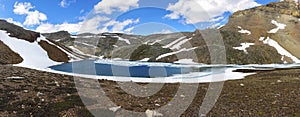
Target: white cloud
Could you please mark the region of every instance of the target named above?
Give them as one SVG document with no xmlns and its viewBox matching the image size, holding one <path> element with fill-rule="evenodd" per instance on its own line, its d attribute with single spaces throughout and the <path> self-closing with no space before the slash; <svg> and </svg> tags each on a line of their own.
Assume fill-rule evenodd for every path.
<svg viewBox="0 0 300 117">
<path fill-rule="evenodd" d="M 62 0 L 59 5 L 64 8 L 68 7 L 69 5 L 76 2 L 76 0 Z"/>
<path fill-rule="evenodd" d="M 130 33 L 130 31 L 132 31 L 134 27 L 131 27 L 127 28 L 125 27 L 130 25 L 139 23 L 139 19 L 133 20 L 135 19 L 128 19 L 122 22 L 113 20 L 114 21 L 110 21 L 103 25 L 105 26 L 102 30 L 107 32 L 110 31 L 108 32 L 118 33 L 122 33 L 127 32 L 125 33 Z M 108 27 L 113 27 L 109 30 L 108 31 Z"/>
<path fill-rule="evenodd" d="M 172 13 L 165 16 L 166 17 L 172 19 L 178 19 L 182 17 L 186 19 L 185 23 L 189 24 L 193 24 L 201 22 L 211 22 L 211 20 L 215 20 L 216 17 L 220 17 L 223 13 L 228 11 L 231 12 L 235 12 L 239 10 L 242 10 L 256 6 L 260 5 L 253 0 L 179 0 L 178 2 L 174 4 L 170 4 L 167 8 L 167 10 L 172 11 Z"/>
<path fill-rule="evenodd" d="M 131 7 L 137 7 L 139 6 L 138 1 L 140 0 L 125 0 L 127 1 L 121 0 L 102 0 L 102 1 L 98 3 L 98 4 L 94 6 L 95 13 L 101 13 L 110 14 L 115 11 L 120 11 L 124 12 L 128 11 Z"/>
<path fill-rule="evenodd" d="M 10 23 L 12 23 L 21 27 L 23 27 L 22 23 L 18 22 L 19 21 L 14 21 L 13 18 L 7 18 L 6 21 Z"/>
<path fill-rule="evenodd" d="M 82 22 L 75 24 L 73 24 L 67 23 L 66 22 L 62 24 L 51 24 L 47 23 L 39 25 L 36 29 L 37 32 L 46 33 L 56 32 L 61 31 L 68 31 L 70 33 L 75 33 L 79 31 L 81 27 L 82 23 Z"/>
<path fill-rule="evenodd" d="M 110 20 L 111 19 L 106 17 L 100 16 L 96 16 L 90 19 L 85 20 L 82 24 L 82 26 L 80 30 L 79 29 L 79 33 L 84 33 L 88 32 L 92 33 L 107 32 L 104 30 L 100 30 L 98 29 L 100 25 L 102 22 Z"/>
<path fill-rule="evenodd" d="M 31 5 L 32 4 L 27 2 L 21 3 L 15 2 L 13 11 L 15 14 L 22 15 L 28 14 L 30 11 L 28 10 L 35 8 Z"/>
<path fill-rule="evenodd" d="M 109 18 L 101 16 L 96 16 L 94 17 L 81 22 L 75 23 L 68 23 L 66 22 L 62 24 L 54 24 L 46 23 L 39 25 L 36 29 L 37 32 L 46 33 L 48 33 L 60 31 L 67 31 L 70 33 L 94 33 L 107 32 L 107 30 L 99 29 L 99 27 L 101 24 L 102 23 L 109 20 Z"/>
<path fill-rule="evenodd" d="M 30 12 L 28 13 L 24 23 L 23 24 L 27 26 L 32 26 L 38 24 L 40 24 L 42 20 L 43 21 L 47 20 L 47 16 L 45 14 L 38 12 L 40 11 L 34 10 L 36 11 Z"/>
<path fill-rule="evenodd" d="M 32 4 L 28 2 L 21 3 L 15 2 L 14 6 L 14 10 L 12 11 L 16 14 L 21 15 L 26 15 L 26 18 L 23 24 L 27 26 L 31 26 L 39 24 L 41 24 L 41 21 L 43 21 L 47 20 L 47 16 L 45 14 L 38 11 L 37 10 L 31 11 L 31 9 L 34 9 L 34 6 L 30 5 Z"/>
</svg>

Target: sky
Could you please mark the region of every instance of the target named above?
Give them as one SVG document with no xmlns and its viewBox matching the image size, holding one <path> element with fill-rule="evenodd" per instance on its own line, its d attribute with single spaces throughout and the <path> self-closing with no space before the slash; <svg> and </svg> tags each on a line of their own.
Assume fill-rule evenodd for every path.
<svg viewBox="0 0 300 117">
<path fill-rule="evenodd" d="M 277 1 L 279 0 L 125 0 L 47 0 L 19 0 L 15 1 L 11 0 L 0 0 L 0 19 L 4 19 L 10 22 L 28 29 L 44 33 L 56 32 L 63 30 L 67 31 L 72 34 L 85 33 L 85 32 L 96 33 L 110 32 L 134 34 L 146 35 L 156 33 L 186 32 L 185 31 L 191 32 L 197 29 L 202 29 L 222 26 L 227 23 L 229 15 L 234 12 Z"/>
</svg>

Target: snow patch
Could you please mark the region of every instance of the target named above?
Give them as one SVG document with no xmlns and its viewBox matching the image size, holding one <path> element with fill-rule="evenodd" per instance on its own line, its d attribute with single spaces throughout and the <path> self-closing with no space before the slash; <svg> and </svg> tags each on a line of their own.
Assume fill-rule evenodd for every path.
<svg viewBox="0 0 300 117">
<path fill-rule="evenodd" d="M 127 43 L 127 44 L 131 44 L 131 42 L 127 39 L 125 39 L 121 37 L 117 36 L 112 36 L 118 38 L 119 41 L 123 41 Z"/>
<path fill-rule="evenodd" d="M 280 55 L 289 57 L 290 58 L 296 63 L 300 63 L 300 60 L 296 57 L 294 56 L 280 45 L 279 43 L 272 39 L 268 37 L 264 40 L 263 39 L 263 43 L 268 45 L 274 47 Z"/>
<path fill-rule="evenodd" d="M 241 43 L 241 46 L 239 47 L 233 47 L 234 49 L 244 51 L 247 55 L 248 53 L 247 48 L 248 48 L 253 45 L 256 45 L 253 43 Z"/>
<path fill-rule="evenodd" d="M 176 54 L 177 54 L 181 52 L 187 52 L 195 49 L 199 47 L 192 47 L 194 48 L 190 48 L 188 49 L 184 48 L 178 51 L 168 53 L 161 55 L 160 56 L 155 59 L 158 60 L 162 58 Z"/>
<path fill-rule="evenodd" d="M 246 30 L 239 26 L 238 27 L 240 30 L 238 32 L 243 34 L 247 34 L 250 35 L 252 33 L 248 30 Z"/>
<path fill-rule="evenodd" d="M 195 62 L 194 63 L 193 59 L 181 59 L 179 60 L 174 62 L 174 63 L 183 64 L 199 64 Z"/>
<path fill-rule="evenodd" d="M 281 28 L 281 30 L 285 29 L 286 25 L 287 24 L 278 23 L 277 21 L 273 20 L 270 22 L 278 27 L 276 28 L 275 28 L 269 31 L 268 33 L 277 33 Z"/>
<path fill-rule="evenodd" d="M 191 40 L 192 39 L 194 38 L 188 38 L 190 39 L 185 39 L 172 46 L 173 47 L 169 48 L 173 50 L 176 49 L 178 50 L 182 47 L 180 46 Z"/>
<path fill-rule="evenodd" d="M 187 38 L 185 37 L 186 36 L 182 37 L 174 41 L 167 45 L 163 46 L 163 48 L 170 48 L 171 47 L 183 39 Z"/>
<path fill-rule="evenodd" d="M 145 58 L 139 61 L 143 61 L 146 62 L 150 60 L 150 58 Z"/>
<path fill-rule="evenodd" d="M 259 41 L 263 41 L 265 38 L 266 37 L 260 37 Z"/>
</svg>

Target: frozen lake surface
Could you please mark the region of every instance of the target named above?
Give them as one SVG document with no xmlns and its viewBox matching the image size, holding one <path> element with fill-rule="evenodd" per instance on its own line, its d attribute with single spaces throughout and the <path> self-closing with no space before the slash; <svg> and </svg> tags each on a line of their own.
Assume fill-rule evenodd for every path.
<svg viewBox="0 0 300 117">
<path fill-rule="evenodd" d="M 249 75 L 255 74 L 255 72 L 249 72 L 245 73 L 239 72 L 234 72 L 237 70 L 241 71 L 245 70 L 268 70 L 279 69 L 300 68 L 300 64 L 282 64 L 250 65 L 218 65 L 196 64 L 182 64 L 164 63 L 152 62 L 130 61 L 122 61 L 106 60 L 100 59 L 102 60 L 87 60 L 79 61 L 57 65 L 49 67 L 52 71 L 77 76 L 88 78 L 97 79 L 104 79 L 116 81 L 131 81 L 135 82 L 156 83 L 199 83 L 214 82 L 230 80 L 241 79 Z"/>
</svg>

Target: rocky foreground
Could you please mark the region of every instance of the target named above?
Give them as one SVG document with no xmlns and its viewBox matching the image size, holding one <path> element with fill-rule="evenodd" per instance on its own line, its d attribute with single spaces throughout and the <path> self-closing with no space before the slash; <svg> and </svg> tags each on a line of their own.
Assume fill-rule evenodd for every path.
<svg viewBox="0 0 300 117">
<path fill-rule="evenodd" d="M 94 96 L 82 96 L 83 100 L 88 100 L 85 107 L 80 98 L 76 89 L 73 76 L 61 75 L 23 68 L 8 66 L 0 66 L 0 116 L 31 116 L 56 117 L 60 116 L 69 117 L 88 117 L 93 115 L 85 108 L 89 108 L 103 114 L 99 116 L 123 116 L 128 114 L 125 110 L 140 112 L 137 116 L 146 116 L 145 111 L 159 108 L 162 106 L 171 106 L 167 103 L 174 98 L 180 84 L 164 84 L 162 90 L 152 96 L 143 98 L 130 95 L 121 89 L 118 83 L 110 81 L 99 81 L 99 83 L 108 98 L 116 104 L 115 106 L 121 106 L 122 109 L 107 107 L 100 107 L 103 102 L 90 98 Z M 263 72 L 258 72 L 258 74 L 250 76 L 242 80 L 226 81 L 222 92 L 216 104 L 207 116 L 300 116 L 300 69 L 291 69 L 289 70 L 282 70 Z M 200 106 L 208 88 L 208 84 L 199 84 L 197 93 L 192 103 L 186 111 L 180 116 L 198 116 Z M 179 96 L 183 100 L 191 96 L 183 94 Z M 175 105 L 181 105 L 182 101 L 177 101 Z M 164 114 L 164 112 L 159 112 L 164 116 L 174 116 Z M 191 84 L 184 84 L 188 87 L 195 86 Z M 147 84 L 141 84 L 139 85 L 147 87 Z M 80 85 L 89 85 L 83 83 Z M 94 87 L 95 90 L 100 87 Z"/>
</svg>

